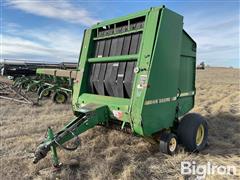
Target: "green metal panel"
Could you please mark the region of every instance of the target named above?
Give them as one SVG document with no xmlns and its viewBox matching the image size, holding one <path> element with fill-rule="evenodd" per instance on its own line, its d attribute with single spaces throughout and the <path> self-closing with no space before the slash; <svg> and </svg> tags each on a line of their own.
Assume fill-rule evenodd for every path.
<svg viewBox="0 0 240 180">
<path fill-rule="evenodd" d="M 195 81 L 196 61 L 196 44 L 192 38 L 183 30 L 182 37 L 181 55 L 180 60 L 179 84 L 179 88 L 182 93 L 180 95 L 184 93 L 185 92 L 191 92 L 191 91 L 195 93 Z M 186 97 L 181 97 L 178 99 L 179 107 L 179 111 L 177 116 L 180 117 L 187 113 L 189 111 L 194 107 L 194 95 Z"/>
<path fill-rule="evenodd" d="M 106 104 L 112 106 L 114 106 L 115 105 L 117 109 L 121 110 L 128 111 L 129 106 L 130 102 L 130 100 L 128 99 L 113 97 L 97 95 L 90 94 L 84 93 L 79 98 L 79 102 L 80 100 L 82 104 L 87 104 L 93 102 L 93 101 L 98 103 L 96 104 Z"/>
<path fill-rule="evenodd" d="M 182 37 L 181 55 L 182 56 L 187 56 L 196 58 L 196 50 L 197 46 L 195 41 L 194 43 L 194 40 L 189 36 L 185 30 L 183 30 Z"/>
<path fill-rule="evenodd" d="M 135 132 L 141 135 L 143 135 L 142 119 L 141 114 L 143 106 L 146 89 L 144 88 L 137 88 L 138 84 L 140 84 L 141 77 L 148 75 L 150 62 L 151 58 L 153 55 L 153 48 L 155 40 L 156 32 L 158 25 L 158 21 L 160 13 L 159 9 L 156 8 L 149 11 L 146 18 L 144 31 L 143 36 L 143 42 L 142 46 L 140 50 L 140 58 L 139 58 L 137 66 L 140 70 L 136 75 L 133 87 L 132 103 L 131 112 L 131 116 L 133 128 Z"/>
<path fill-rule="evenodd" d="M 195 73 L 195 59 L 196 58 L 192 57 L 181 56 L 180 59 L 180 65 L 179 82 L 179 87 L 182 92 L 187 92 L 195 90 L 194 77 L 195 76 L 191 75 Z"/>
<path fill-rule="evenodd" d="M 138 55 L 132 54 L 134 55 L 126 55 L 116 56 L 106 57 L 90 58 L 89 57 L 88 62 L 107 62 L 122 61 L 130 61 L 138 59 Z"/>
<path fill-rule="evenodd" d="M 167 101 L 166 97 L 167 98 L 177 97 L 178 87 L 179 63 L 180 62 L 181 40 L 183 21 L 183 17 L 165 8 L 161 11 L 161 15 L 153 55 L 151 62 L 151 68 L 149 74 L 149 82 L 148 80 L 149 87 L 146 92 L 145 101 L 150 101 L 159 100 L 158 103 L 149 104 L 145 105 L 142 111 L 142 121 L 145 135 L 149 135 L 162 129 L 171 127 L 176 115 L 176 101 Z"/>
<path fill-rule="evenodd" d="M 110 115 L 113 119 L 117 119 L 116 118 L 112 112 L 117 111 L 122 112 L 122 113 L 121 117 L 117 117 L 118 120 L 120 120 L 128 122 L 130 121 L 130 115 L 129 110 L 130 104 L 130 100 L 128 99 L 113 97 L 97 95 L 90 94 L 84 93 L 79 97 L 78 102 L 82 105 L 77 107 L 80 108 L 82 108 L 80 107 L 90 103 L 94 103 L 102 105 L 107 105 L 110 111 Z"/>
<path fill-rule="evenodd" d="M 89 29 L 85 31 L 83 40 L 81 54 L 79 58 L 79 65 L 77 71 L 76 79 L 74 84 L 73 87 L 72 106 L 74 111 L 78 110 L 76 109 L 78 104 L 78 98 L 80 95 L 81 94 L 87 91 L 87 85 L 86 78 L 83 78 L 84 75 L 87 76 L 88 68 L 87 60 L 90 55 L 92 51 L 91 52 L 92 45 L 93 47 L 92 40 L 93 36 L 92 31 L 93 30 Z"/>
</svg>

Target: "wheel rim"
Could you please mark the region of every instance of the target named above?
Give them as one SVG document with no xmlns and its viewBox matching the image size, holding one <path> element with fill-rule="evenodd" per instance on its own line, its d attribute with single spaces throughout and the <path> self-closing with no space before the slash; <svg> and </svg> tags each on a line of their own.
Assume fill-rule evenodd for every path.
<svg viewBox="0 0 240 180">
<path fill-rule="evenodd" d="M 171 138 L 171 139 L 169 143 L 169 150 L 172 152 L 174 152 L 177 146 L 177 142 L 175 138 Z"/>
<path fill-rule="evenodd" d="M 63 103 L 65 100 L 65 96 L 62 94 L 58 94 L 56 99 L 58 103 Z"/>
<path fill-rule="evenodd" d="M 27 83 L 24 83 L 22 86 L 23 89 L 27 89 L 28 85 Z"/>
<path fill-rule="evenodd" d="M 49 90 L 48 90 L 44 92 L 43 95 L 44 96 L 48 96 L 49 92 Z"/>
<path fill-rule="evenodd" d="M 201 124 L 198 128 L 196 136 L 196 145 L 198 146 L 202 144 L 204 137 L 205 132 L 204 128 L 205 127 Z"/>
<path fill-rule="evenodd" d="M 34 92 L 36 92 L 38 87 L 37 86 L 33 86 L 32 88 L 31 86 L 31 91 Z"/>
</svg>

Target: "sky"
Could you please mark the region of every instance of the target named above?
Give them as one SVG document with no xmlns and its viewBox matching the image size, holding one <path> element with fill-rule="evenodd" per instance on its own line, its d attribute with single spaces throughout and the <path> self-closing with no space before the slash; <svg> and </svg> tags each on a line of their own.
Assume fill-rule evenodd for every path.
<svg viewBox="0 0 240 180">
<path fill-rule="evenodd" d="M 88 28 L 95 23 L 125 15 L 157 6 L 164 5 L 168 8 L 184 16 L 184 28 L 197 43 L 197 63 L 204 62 L 211 66 L 240 67 L 239 48 L 239 27 L 239 7 L 240 5 L 238 0 L 184 0 L 171 0 L 167 1 L 139 0 L 118 1 L 102 0 L 90 0 L 86 1 L 78 0 L 1 0 L 1 59 L 9 58 L 12 59 L 23 59 L 47 61 L 64 61 L 77 62 L 79 57 L 79 53 L 83 36 L 84 29 Z"/>
</svg>

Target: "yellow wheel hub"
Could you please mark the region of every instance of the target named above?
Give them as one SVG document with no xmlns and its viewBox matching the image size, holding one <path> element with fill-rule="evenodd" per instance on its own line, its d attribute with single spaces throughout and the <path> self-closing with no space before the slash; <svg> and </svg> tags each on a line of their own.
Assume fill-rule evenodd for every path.
<svg viewBox="0 0 240 180">
<path fill-rule="evenodd" d="M 57 102 L 62 103 L 64 102 L 65 98 L 66 97 L 62 94 L 58 94 L 56 100 L 57 98 Z"/>
<path fill-rule="evenodd" d="M 37 91 L 37 86 L 33 86 L 31 89 L 32 93 L 33 92 Z"/>
<path fill-rule="evenodd" d="M 48 96 L 49 92 L 48 90 L 44 92 L 43 95 L 44 96 Z"/>
<path fill-rule="evenodd" d="M 198 146 L 202 144 L 204 137 L 205 130 L 203 125 L 201 124 L 198 128 L 196 136 L 196 145 Z"/>
<path fill-rule="evenodd" d="M 177 146 L 177 142 L 175 138 L 171 138 L 170 142 L 169 143 L 169 149 L 171 152 L 175 151 L 175 150 Z"/>
</svg>

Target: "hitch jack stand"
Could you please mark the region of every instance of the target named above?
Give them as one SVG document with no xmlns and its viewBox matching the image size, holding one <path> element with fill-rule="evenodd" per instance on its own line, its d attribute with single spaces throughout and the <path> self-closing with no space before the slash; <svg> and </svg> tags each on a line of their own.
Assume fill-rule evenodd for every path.
<svg viewBox="0 0 240 180">
<path fill-rule="evenodd" d="M 52 144 L 51 149 L 51 155 L 52 161 L 54 168 L 59 168 L 60 166 L 59 159 L 57 155 L 57 153 L 56 146 L 53 146 Z M 48 139 L 49 141 L 53 141 L 54 139 L 54 134 L 52 129 L 50 128 L 52 127 L 48 127 L 47 136 L 48 134 Z"/>
</svg>

